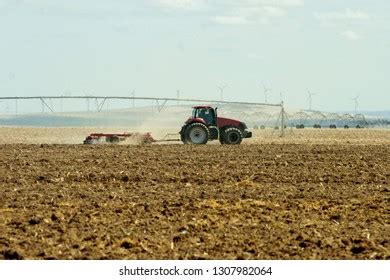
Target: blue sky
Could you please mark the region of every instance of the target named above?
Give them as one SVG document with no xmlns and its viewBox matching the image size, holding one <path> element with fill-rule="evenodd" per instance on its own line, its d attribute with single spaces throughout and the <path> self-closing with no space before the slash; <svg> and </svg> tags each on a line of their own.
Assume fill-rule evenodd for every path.
<svg viewBox="0 0 390 280">
<path fill-rule="evenodd" d="M 267 102 L 279 102 L 282 95 L 288 107 L 308 108 L 308 90 L 315 93 L 312 100 L 312 109 L 332 111 L 354 109 L 353 97 L 359 96 L 359 110 L 385 110 L 390 108 L 390 1 L 376 0 L 176 0 L 0 0 L 0 96 L 60 95 L 65 93 L 107 95 L 126 95 L 134 90 L 137 96 L 175 97 L 178 89 L 183 98 L 220 99 L 220 92 L 217 86 L 227 85 L 224 91 L 224 100 L 264 102 L 264 85 L 269 89 Z"/>
</svg>

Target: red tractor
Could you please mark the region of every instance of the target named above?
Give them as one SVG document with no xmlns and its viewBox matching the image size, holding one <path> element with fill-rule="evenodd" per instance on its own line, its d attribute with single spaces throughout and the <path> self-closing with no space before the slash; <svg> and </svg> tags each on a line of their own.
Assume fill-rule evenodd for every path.
<svg viewBox="0 0 390 280">
<path fill-rule="evenodd" d="M 243 138 L 248 138 L 252 137 L 252 132 L 248 131 L 246 124 L 237 120 L 219 117 L 217 117 L 217 108 L 213 108 L 209 106 L 195 106 L 193 109 L 192 115 L 185 123 L 180 131 L 181 141 L 186 144 L 205 144 L 210 140 L 219 140 L 221 144 L 225 144 L 236 145 L 241 143 Z"/>
</svg>

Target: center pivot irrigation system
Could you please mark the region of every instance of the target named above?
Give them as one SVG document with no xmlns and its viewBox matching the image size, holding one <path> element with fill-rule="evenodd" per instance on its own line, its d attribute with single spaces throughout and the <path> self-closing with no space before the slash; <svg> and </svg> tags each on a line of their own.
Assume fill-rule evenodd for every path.
<svg viewBox="0 0 390 280">
<path fill-rule="evenodd" d="M 53 113 L 56 112 L 52 102 L 53 98 L 61 101 L 61 112 L 62 110 L 62 100 L 67 99 L 74 99 L 95 100 L 97 112 L 101 111 L 108 100 L 151 100 L 156 102 L 158 112 L 161 112 L 169 101 L 180 102 L 190 102 L 193 104 L 213 104 L 213 106 L 207 105 L 194 105 L 191 117 L 185 121 L 177 136 L 178 138 L 173 139 L 171 133 L 162 139 L 158 140 L 153 139 L 150 133 L 142 134 L 133 132 L 123 133 L 93 133 L 87 136 L 83 143 L 87 144 L 110 143 L 118 143 L 127 139 L 137 139 L 142 143 L 151 143 L 163 141 L 181 141 L 187 144 L 205 144 L 209 141 L 218 139 L 221 144 L 240 144 L 243 139 L 252 137 L 252 133 L 244 122 L 239 120 L 218 116 L 218 107 L 223 108 L 229 105 L 241 105 L 244 117 L 247 106 L 280 108 L 279 116 L 277 121 L 281 128 L 280 132 L 280 136 L 284 136 L 284 131 L 286 127 L 286 115 L 283 102 L 277 104 L 245 102 L 238 102 L 218 100 L 187 99 L 175 98 L 136 97 L 132 96 L 42 96 L 16 97 L 0 97 L 0 100 L 14 100 L 17 113 L 17 104 L 19 100 L 41 100 L 42 107 Z"/>
</svg>

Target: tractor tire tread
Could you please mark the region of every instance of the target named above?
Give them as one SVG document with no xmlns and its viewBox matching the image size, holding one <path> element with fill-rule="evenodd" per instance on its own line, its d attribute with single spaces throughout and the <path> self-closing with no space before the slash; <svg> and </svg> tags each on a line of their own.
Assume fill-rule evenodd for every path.
<svg viewBox="0 0 390 280">
<path fill-rule="evenodd" d="M 243 138 L 243 134 L 242 134 L 241 130 L 235 127 L 229 127 L 224 130 L 222 134 L 222 137 L 224 144 L 233 145 L 237 145 L 241 144 Z M 238 140 L 237 141 L 232 143 L 232 142 L 229 141 L 229 134 L 231 133 L 234 132 L 238 134 L 239 136 Z"/>
<path fill-rule="evenodd" d="M 209 138 L 209 130 L 207 126 L 201 123 L 197 122 L 196 122 L 188 125 L 185 130 L 184 143 L 187 144 L 206 144 Z M 205 130 L 206 134 L 205 140 L 201 143 L 193 143 L 191 140 L 189 135 L 192 128 L 197 126 L 200 127 L 201 127 Z"/>
</svg>

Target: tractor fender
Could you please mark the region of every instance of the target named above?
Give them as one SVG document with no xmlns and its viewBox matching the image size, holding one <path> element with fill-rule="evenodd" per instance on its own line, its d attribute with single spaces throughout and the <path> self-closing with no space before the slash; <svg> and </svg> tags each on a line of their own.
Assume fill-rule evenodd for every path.
<svg viewBox="0 0 390 280">
<path fill-rule="evenodd" d="M 207 125 L 203 119 L 201 118 L 189 118 L 184 124 L 182 127 L 180 132 L 179 132 L 181 135 L 185 133 L 184 132 L 188 126 L 194 123 L 201 123 L 206 126 L 207 126 Z"/>
<path fill-rule="evenodd" d="M 190 118 L 185 122 L 185 126 L 187 126 L 195 122 L 200 123 L 201 123 L 207 126 L 206 121 L 205 123 L 204 119 L 200 118 Z"/>
<path fill-rule="evenodd" d="M 221 127 L 219 128 L 220 132 L 221 133 L 225 133 L 223 132 L 230 128 L 236 128 L 240 130 L 242 134 L 244 130 L 242 127 L 238 126 L 230 125 L 226 125 L 228 126 Z"/>
</svg>

